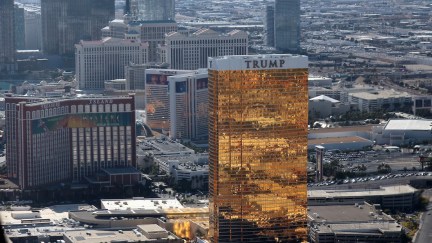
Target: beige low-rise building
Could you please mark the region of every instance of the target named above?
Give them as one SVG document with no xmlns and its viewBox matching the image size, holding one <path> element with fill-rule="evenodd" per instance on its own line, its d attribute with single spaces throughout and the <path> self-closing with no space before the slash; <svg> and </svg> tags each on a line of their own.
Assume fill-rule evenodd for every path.
<svg viewBox="0 0 432 243">
<path fill-rule="evenodd" d="M 359 203 L 354 205 L 338 205 L 316 206 L 308 206 L 308 212 L 309 232 L 310 242 L 315 243 L 358 242 L 365 242 L 372 243 L 377 242 L 400 243 L 403 232 L 401 225 L 396 222 L 392 217 L 382 212 L 379 205 L 374 205 L 366 203 Z"/>
<path fill-rule="evenodd" d="M 409 185 L 399 185 L 395 186 L 382 186 L 376 189 L 369 189 L 365 190 L 363 189 L 355 190 L 357 189 L 343 190 L 308 190 L 308 206 L 333 205 L 352 205 L 366 201 L 371 203 L 380 204 L 384 208 L 403 211 L 408 210 L 412 210 L 418 202 L 420 193 L 420 191 Z"/>
<path fill-rule="evenodd" d="M 351 106 L 347 103 L 343 103 L 338 100 L 332 98 L 324 95 L 321 95 L 316 97 L 309 99 L 309 114 L 311 117 L 318 118 L 324 118 L 334 115 L 332 116 L 343 114 L 349 111 Z"/>
<path fill-rule="evenodd" d="M 353 93 L 349 93 L 348 100 L 351 104 L 356 104 L 359 111 L 364 112 L 372 112 L 380 110 L 384 110 L 388 111 L 397 110 L 404 107 L 411 108 L 412 99 L 411 95 L 405 92 L 401 92 L 393 90 L 372 90 L 374 91 L 369 91 Z"/>
<path fill-rule="evenodd" d="M 137 229 L 129 230 L 87 230 L 69 231 L 64 233 L 64 243 L 79 243 L 84 242 L 88 243 L 111 242 L 142 242 L 163 243 L 167 242 L 172 243 L 181 243 L 184 241 L 156 224 L 147 224 L 145 225 L 138 225 Z"/>
</svg>

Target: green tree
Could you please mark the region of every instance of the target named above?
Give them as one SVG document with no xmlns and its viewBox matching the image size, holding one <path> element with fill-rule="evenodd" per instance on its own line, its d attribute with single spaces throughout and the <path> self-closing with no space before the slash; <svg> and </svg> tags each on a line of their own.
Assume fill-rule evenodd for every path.
<svg viewBox="0 0 432 243">
<path fill-rule="evenodd" d="M 151 175 L 158 175 L 159 173 L 159 167 L 157 163 L 156 163 L 152 165 L 150 172 Z"/>
<path fill-rule="evenodd" d="M 359 169 L 357 170 L 363 172 L 367 170 L 367 167 L 363 164 L 357 167 Z"/>
<path fill-rule="evenodd" d="M 379 165 L 377 169 L 377 172 L 381 174 L 386 174 L 391 172 L 391 168 L 390 165 L 383 163 Z"/>
<path fill-rule="evenodd" d="M 339 160 L 335 159 L 328 163 L 324 163 L 323 168 L 323 172 L 324 176 L 329 176 L 327 177 L 334 176 L 332 177 L 336 176 L 337 172 L 339 172 L 342 168 L 343 167 L 340 163 Z"/>
<path fill-rule="evenodd" d="M 190 191 L 191 189 L 191 181 L 185 180 L 187 179 L 183 179 L 179 181 L 178 182 L 176 186 L 175 184 L 176 189 L 181 192 Z"/>
</svg>

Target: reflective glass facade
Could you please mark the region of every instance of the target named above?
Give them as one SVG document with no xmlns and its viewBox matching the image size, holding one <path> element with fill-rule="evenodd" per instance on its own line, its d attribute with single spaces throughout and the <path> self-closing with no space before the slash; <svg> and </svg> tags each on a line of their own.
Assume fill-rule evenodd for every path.
<svg viewBox="0 0 432 243">
<path fill-rule="evenodd" d="M 16 56 L 15 55 L 16 50 L 15 43 L 14 20 L 14 0 L 0 0 L 0 72 L 7 71 L 5 72 L 12 71 L 15 69 Z"/>
<path fill-rule="evenodd" d="M 275 45 L 276 49 L 286 52 L 295 52 L 299 51 L 300 47 L 300 0 L 275 0 L 274 15 L 274 23 Z"/>
<path fill-rule="evenodd" d="M 264 22 L 264 41 L 265 45 L 274 47 L 274 34 L 275 36 L 274 29 L 274 5 L 267 5 L 266 8 Z"/>
<path fill-rule="evenodd" d="M 115 0 L 41 0 L 42 39 L 43 49 L 44 53 L 48 54 L 73 55 L 75 50 L 75 44 L 80 42 L 80 40 L 99 40 L 101 37 L 101 29 L 106 26 L 109 21 L 115 18 Z"/>
<path fill-rule="evenodd" d="M 133 8 L 133 13 L 137 16 L 138 20 L 145 21 L 150 21 L 171 20 L 175 20 L 175 0 L 135 0 L 135 4 L 132 4 Z"/>
<path fill-rule="evenodd" d="M 184 70 L 162 69 L 145 69 L 145 83 L 146 90 L 145 94 L 146 110 L 146 123 L 150 128 L 159 132 L 165 133 L 170 130 L 169 92 L 168 87 L 168 77 L 180 74 L 192 73 L 195 71 Z"/>
<path fill-rule="evenodd" d="M 307 180 L 306 176 L 308 101 L 307 85 L 308 74 L 306 57 L 300 57 L 305 65 L 295 65 L 301 68 L 288 68 L 283 65 L 275 65 L 279 57 L 287 62 L 293 62 L 288 55 L 273 55 L 268 58 L 264 56 L 235 57 L 236 60 L 222 68 L 218 68 L 219 59 L 211 59 L 209 65 L 209 129 L 210 163 L 209 181 L 210 187 L 210 237 L 213 242 L 300 242 L 306 240 L 307 228 Z M 239 69 L 236 62 L 245 62 L 250 69 Z M 266 69 L 269 65 L 273 68 Z"/>
</svg>

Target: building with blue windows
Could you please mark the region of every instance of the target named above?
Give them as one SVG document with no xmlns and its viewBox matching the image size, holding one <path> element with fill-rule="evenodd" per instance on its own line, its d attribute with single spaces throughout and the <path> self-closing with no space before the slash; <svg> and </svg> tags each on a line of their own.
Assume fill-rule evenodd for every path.
<svg viewBox="0 0 432 243">
<path fill-rule="evenodd" d="M 274 43 L 277 50 L 284 52 L 295 53 L 300 50 L 300 0 L 276 0 L 274 10 L 274 32 L 275 36 Z"/>
</svg>

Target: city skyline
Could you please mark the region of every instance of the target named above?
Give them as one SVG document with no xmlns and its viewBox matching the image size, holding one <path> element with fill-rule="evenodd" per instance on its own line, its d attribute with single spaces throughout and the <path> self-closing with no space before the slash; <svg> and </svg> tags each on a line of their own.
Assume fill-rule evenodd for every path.
<svg viewBox="0 0 432 243">
<path fill-rule="evenodd" d="M 211 0 L 0 0 L 0 208 L 0 220 L 7 242 L 33 241 L 78 243 L 102 241 L 180 243 L 249 242 L 253 243 L 348 242 L 429 243 L 432 226 L 432 32 L 431 3 L 423 0 L 366 1 L 272 0 L 215 1 Z"/>
</svg>

